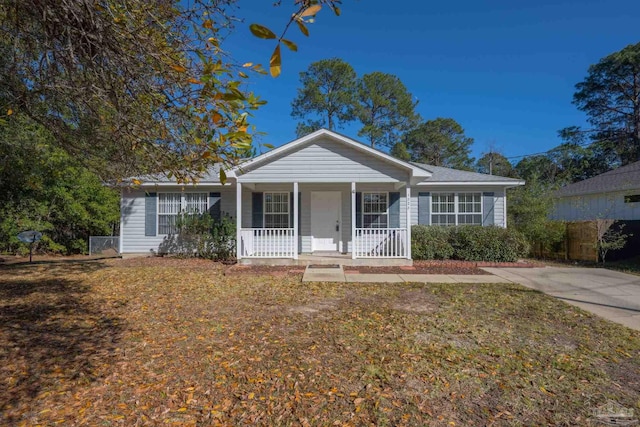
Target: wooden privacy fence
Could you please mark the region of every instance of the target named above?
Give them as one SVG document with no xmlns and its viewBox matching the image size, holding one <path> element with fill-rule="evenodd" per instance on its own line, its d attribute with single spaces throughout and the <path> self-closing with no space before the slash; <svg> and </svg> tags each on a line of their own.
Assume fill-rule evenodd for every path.
<svg viewBox="0 0 640 427">
<path fill-rule="evenodd" d="M 566 224 L 566 237 L 565 239 L 567 258 L 571 260 L 593 261 L 598 262 L 598 256 L 596 247 L 597 239 L 597 231 L 594 221 L 581 221 L 579 222 L 571 222 Z"/>
<path fill-rule="evenodd" d="M 533 250 L 534 255 L 546 258 L 587 261 L 591 261 L 598 262 L 598 257 L 596 248 L 597 236 L 597 230 L 594 221 L 579 221 L 577 222 L 567 222 L 565 225 L 565 241 L 555 250 L 547 250 L 542 243 L 533 243 Z"/>
</svg>

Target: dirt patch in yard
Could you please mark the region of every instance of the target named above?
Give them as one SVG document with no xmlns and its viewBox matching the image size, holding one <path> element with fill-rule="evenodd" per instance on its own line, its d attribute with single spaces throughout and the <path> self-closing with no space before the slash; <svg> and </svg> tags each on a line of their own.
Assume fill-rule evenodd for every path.
<svg viewBox="0 0 640 427">
<path fill-rule="evenodd" d="M 260 275 L 283 276 L 300 276 L 304 274 L 305 268 L 304 266 L 279 266 L 257 265 L 244 265 L 236 264 L 226 269 L 224 274 L 228 276 L 241 275 L 251 275 L 255 276 Z"/>
<path fill-rule="evenodd" d="M 412 289 L 401 292 L 398 296 L 396 300 L 392 305 L 393 309 L 411 313 L 427 313 L 435 311 L 438 305 L 437 300 L 431 292 L 429 292 L 425 289 Z"/>
</svg>

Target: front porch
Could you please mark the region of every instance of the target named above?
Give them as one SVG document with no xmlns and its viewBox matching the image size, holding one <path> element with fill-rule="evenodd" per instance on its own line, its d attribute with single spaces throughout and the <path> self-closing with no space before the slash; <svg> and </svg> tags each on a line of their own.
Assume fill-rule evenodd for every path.
<svg viewBox="0 0 640 427">
<path fill-rule="evenodd" d="M 308 254 L 299 254 L 298 259 L 290 258 L 244 258 L 239 261 L 240 264 L 247 265 L 284 265 L 297 266 L 320 265 L 364 266 L 413 266 L 413 260 L 400 258 L 359 258 L 353 259 L 351 254 L 334 253 L 326 252 L 328 253 Z"/>
<path fill-rule="evenodd" d="M 242 213 L 236 217 L 237 231 L 237 260 L 244 264 L 296 265 L 321 264 L 363 265 L 411 265 L 411 190 L 408 183 L 396 182 L 370 183 L 250 183 L 236 182 L 236 212 Z"/>
</svg>

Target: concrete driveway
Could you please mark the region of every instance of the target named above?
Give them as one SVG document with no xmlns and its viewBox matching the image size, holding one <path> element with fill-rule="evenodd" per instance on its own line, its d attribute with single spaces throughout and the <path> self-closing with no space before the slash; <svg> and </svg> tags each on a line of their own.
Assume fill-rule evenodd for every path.
<svg viewBox="0 0 640 427">
<path fill-rule="evenodd" d="M 506 279 L 543 292 L 598 315 L 612 321 L 620 323 L 636 330 L 640 330 L 640 276 L 599 268 L 545 267 L 541 268 L 483 268 L 488 272 Z"/>
</svg>

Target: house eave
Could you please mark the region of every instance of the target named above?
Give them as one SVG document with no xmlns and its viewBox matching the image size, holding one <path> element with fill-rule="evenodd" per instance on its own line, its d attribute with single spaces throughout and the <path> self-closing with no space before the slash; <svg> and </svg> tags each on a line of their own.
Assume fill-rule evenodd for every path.
<svg viewBox="0 0 640 427">
<path fill-rule="evenodd" d="M 419 186 L 498 186 L 513 187 L 525 185 L 525 181 L 480 181 L 476 182 L 464 181 L 442 181 L 434 182 L 424 181 L 417 184 Z"/>
</svg>

